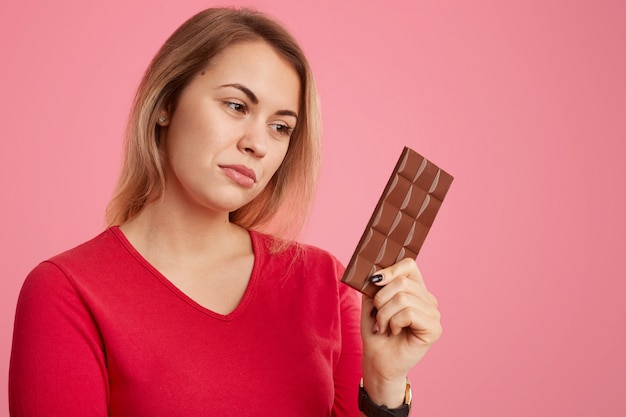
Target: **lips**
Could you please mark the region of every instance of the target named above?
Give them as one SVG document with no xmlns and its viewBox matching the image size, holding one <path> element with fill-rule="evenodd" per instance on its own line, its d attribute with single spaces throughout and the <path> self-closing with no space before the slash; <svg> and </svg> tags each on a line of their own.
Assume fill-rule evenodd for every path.
<svg viewBox="0 0 626 417">
<path fill-rule="evenodd" d="M 252 187 L 256 182 L 256 173 L 251 169 L 243 165 L 220 165 L 220 167 L 224 172 L 227 176 L 240 185 L 247 187 Z"/>
</svg>

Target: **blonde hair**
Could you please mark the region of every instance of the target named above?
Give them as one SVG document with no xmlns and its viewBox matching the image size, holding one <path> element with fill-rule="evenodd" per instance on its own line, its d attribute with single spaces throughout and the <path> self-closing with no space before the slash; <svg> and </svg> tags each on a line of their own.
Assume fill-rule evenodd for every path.
<svg viewBox="0 0 626 417">
<path fill-rule="evenodd" d="M 173 33 L 159 50 L 146 70 L 135 97 L 127 125 L 125 155 L 121 173 L 114 195 L 107 208 L 106 219 L 108 226 L 122 224 L 137 215 L 145 205 L 158 199 L 163 195 L 166 182 L 164 170 L 165 156 L 159 145 L 160 128 L 157 124 L 159 112 L 169 106 L 175 107 L 178 96 L 193 76 L 206 67 L 212 58 L 225 49 L 237 43 L 264 40 L 294 67 L 301 81 L 298 123 L 293 131 L 287 153 L 280 167 L 262 193 L 251 202 L 230 214 L 230 221 L 246 228 L 272 233 L 287 239 L 293 239 L 301 228 L 307 216 L 317 180 L 320 155 L 320 116 L 318 98 L 311 70 L 303 52 L 294 38 L 279 24 L 261 13 L 248 9 L 215 8 L 203 11 L 190 18 Z"/>
</svg>

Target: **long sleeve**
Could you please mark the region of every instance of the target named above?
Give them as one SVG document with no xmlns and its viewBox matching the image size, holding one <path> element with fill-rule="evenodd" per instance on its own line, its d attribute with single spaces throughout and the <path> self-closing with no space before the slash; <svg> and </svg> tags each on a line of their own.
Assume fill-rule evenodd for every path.
<svg viewBox="0 0 626 417">
<path fill-rule="evenodd" d="M 346 285 L 339 283 L 340 314 L 341 324 L 341 353 L 334 373 L 335 395 L 335 400 L 333 408 L 333 416 L 340 417 L 348 417 L 359 416 L 358 405 L 358 387 L 361 371 L 362 342 L 360 332 L 360 317 L 361 303 L 360 294 Z"/>
<path fill-rule="evenodd" d="M 77 417 L 107 417 L 108 387 L 104 351 L 98 330 L 87 308 L 63 272 L 54 263 L 44 262 L 33 270 L 24 283 L 17 305 L 9 377 L 9 404 L 11 417 L 46 417 L 50 416 Z"/>
</svg>

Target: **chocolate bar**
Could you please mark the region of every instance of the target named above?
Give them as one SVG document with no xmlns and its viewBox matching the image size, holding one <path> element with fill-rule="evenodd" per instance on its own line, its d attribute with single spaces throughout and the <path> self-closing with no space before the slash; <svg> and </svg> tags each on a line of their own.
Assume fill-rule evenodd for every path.
<svg viewBox="0 0 626 417">
<path fill-rule="evenodd" d="M 388 267 L 406 257 L 415 258 L 419 252 L 445 196 L 453 180 L 452 176 L 410 148 L 405 147 L 384 190 L 361 238 L 342 277 L 342 282 L 371 297 L 381 288 L 370 283 L 368 278 L 378 270 Z"/>
</svg>

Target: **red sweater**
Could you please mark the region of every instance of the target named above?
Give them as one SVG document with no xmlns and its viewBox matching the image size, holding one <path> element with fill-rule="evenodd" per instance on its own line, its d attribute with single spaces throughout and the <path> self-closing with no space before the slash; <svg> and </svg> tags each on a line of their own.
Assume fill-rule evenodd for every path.
<svg viewBox="0 0 626 417">
<path fill-rule="evenodd" d="M 11 416 L 115 417 L 234 416 L 317 416 L 356 416 L 361 352 L 358 294 L 338 281 L 343 268 L 335 258 L 319 249 L 307 245 L 293 263 L 293 248 L 275 256 L 268 253 L 273 240 L 269 236 L 250 231 L 256 261 L 244 297 L 234 312 L 224 316 L 203 308 L 183 293 L 146 261 L 115 226 L 86 243 L 40 264 L 27 277 L 18 302 L 11 359 L 9 391 Z"/>
</svg>

